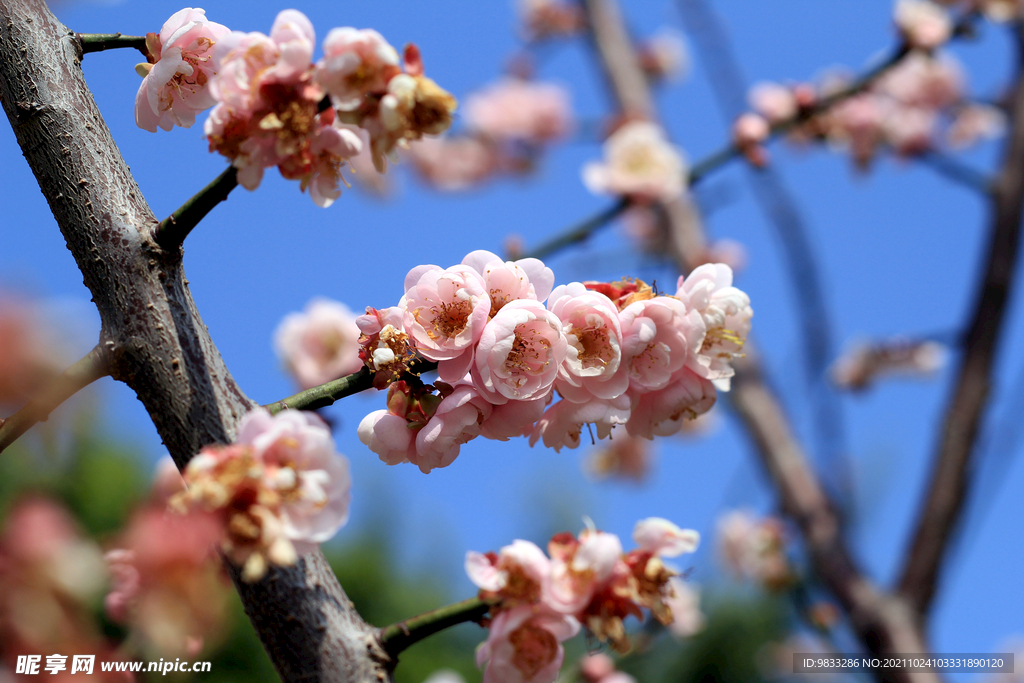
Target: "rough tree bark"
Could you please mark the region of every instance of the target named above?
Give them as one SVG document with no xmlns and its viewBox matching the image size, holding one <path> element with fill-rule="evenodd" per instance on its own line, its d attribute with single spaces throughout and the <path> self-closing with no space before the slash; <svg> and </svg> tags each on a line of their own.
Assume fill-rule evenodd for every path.
<svg viewBox="0 0 1024 683">
<path fill-rule="evenodd" d="M 170 453 L 180 468 L 205 444 L 231 442 L 240 418 L 255 405 L 234 382 L 198 313 L 183 270 L 181 249 L 165 252 L 152 238 L 158 223 L 130 173 L 90 93 L 80 67 L 81 47 L 73 32 L 56 20 L 42 0 L 0 0 L 0 100 L 31 168 L 91 292 L 102 321 L 101 343 L 111 352 L 113 377 L 131 387 L 145 406 Z M 263 581 L 249 585 L 234 578 L 247 612 L 279 673 L 285 681 L 358 682 L 388 679 L 387 656 L 379 645 L 377 630 L 362 621 L 320 552 L 306 556 L 293 568 L 272 571 Z"/>
</svg>

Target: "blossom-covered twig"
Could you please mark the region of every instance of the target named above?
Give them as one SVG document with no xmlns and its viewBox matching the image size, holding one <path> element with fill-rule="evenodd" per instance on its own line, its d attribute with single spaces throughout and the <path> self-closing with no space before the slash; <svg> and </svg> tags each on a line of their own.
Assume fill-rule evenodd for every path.
<svg viewBox="0 0 1024 683">
<path fill-rule="evenodd" d="M 236 167 L 231 166 L 187 201 L 177 210 L 159 224 L 156 230 L 155 239 L 166 251 L 179 248 L 193 228 L 219 203 L 226 200 L 229 194 L 238 184 Z"/>
<path fill-rule="evenodd" d="M 284 399 L 263 406 L 273 414 L 287 409 L 306 410 L 315 410 L 332 405 L 338 400 L 366 390 L 373 387 L 373 374 L 365 367 L 357 372 L 306 390 Z M 410 372 L 416 374 L 436 370 L 438 362 L 423 360 L 417 360 L 410 368 Z"/>
<path fill-rule="evenodd" d="M 145 36 L 127 36 L 120 33 L 108 34 L 88 34 L 78 33 L 76 35 L 81 45 L 83 55 L 88 53 L 120 48 L 131 48 L 139 50 L 144 56 L 148 56 Z"/>
<path fill-rule="evenodd" d="M 937 588 L 945 554 L 962 514 L 972 468 L 972 458 L 990 392 L 995 355 L 1017 266 L 1024 200 L 1024 25 L 1018 25 L 1016 31 L 1018 58 L 1009 133 L 1001 167 L 992 189 L 991 233 L 985 267 L 979 286 L 970 325 L 963 343 L 964 356 L 961 361 L 954 390 L 943 421 L 941 437 L 927 494 L 918 519 L 912 543 L 907 552 L 898 589 L 922 614 L 928 611 Z"/>
<path fill-rule="evenodd" d="M 51 412 L 74 394 L 95 381 L 110 374 L 110 349 L 102 342 L 92 349 L 88 354 L 68 368 L 37 396 L 11 417 L 0 421 L 0 453 L 9 446 L 29 429 L 40 421 L 45 421 Z"/>
<path fill-rule="evenodd" d="M 452 626 L 469 621 L 478 621 L 487 614 L 493 602 L 479 597 L 473 597 L 396 623 L 381 629 L 380 640 L 388 654 L 393 658 L 410 646 L 427 637 Z"/>
</svg>

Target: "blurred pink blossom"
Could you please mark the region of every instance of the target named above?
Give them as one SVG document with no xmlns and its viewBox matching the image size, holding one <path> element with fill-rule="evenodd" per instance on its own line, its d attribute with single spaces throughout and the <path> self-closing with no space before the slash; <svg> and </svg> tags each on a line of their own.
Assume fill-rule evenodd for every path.
<svg viewBox="0 0 1024 683">
<path fill-rule="evenodd" d="M 946 43 L 952 35 L 953 25 L 947 10 L 930 0 L 897 0 L 894 9 L 894 19 L 897 26 L 910 46 L 926 50 L 932 50 Z"/>
<path fill-rule="evenodd" d="M 302 313 L 290 313 L 281 321 L 274 334 L 274 345 L 278 356 L 303 389 L 307 389 L 358 371 L 364 365 L 359 356 L 359 341 L 360 331 L 356 324 L 356 317 L 344 304 L 324 298 L 316 298 L 309 302 Z"/>
<path fill-rule="evenodd" d="M 553 84 L 532 82 L 519 79 L 504 79 L 468 97 L 465 104 L 464 115 L 468 127 L 494 140 L 518 140 L 533 144 L 540 144 L 565 136 L 571 126 L 572 116 L 568 93 L 561 87 Z"/>
</svg>

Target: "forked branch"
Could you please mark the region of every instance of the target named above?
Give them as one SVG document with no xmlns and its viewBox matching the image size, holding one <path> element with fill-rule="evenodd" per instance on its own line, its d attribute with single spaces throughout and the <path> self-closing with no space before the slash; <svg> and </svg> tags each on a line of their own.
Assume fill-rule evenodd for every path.
<svg viewBox="0 0 1024 683">
<path fill-rule="evenodd" d="M 6 420 L 0 420 L 0 453 L 37 423 L 46 420 L 52 411 L 58 407 L 79 391 L 97 380 L 110 374 L 112 353 L 108 345 L 101 342 L 85 356 L 65 370 L 20 410 Z"/>
</svg>

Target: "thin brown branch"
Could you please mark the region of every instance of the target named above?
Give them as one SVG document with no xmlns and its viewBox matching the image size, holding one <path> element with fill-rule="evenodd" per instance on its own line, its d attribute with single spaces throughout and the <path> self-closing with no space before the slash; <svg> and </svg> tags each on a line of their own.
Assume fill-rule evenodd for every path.
<svg viewBox="0 0 1024 683">
<path fill-rule="evenodd" d="M 989 247 L 964 345 L 955 385 L 945 416 L 930 482 L 899 582 L 899 591 L 922 613 L 926 613 L 931 605 L 940 580 L 944 556 L 961 517 L 970 480 L 972 458 L 989 397 L 997 348 L 1017 267 L 1022 217 L 1024 213 L 1024 25 L 1018 24 L 1016 36 L 1018 53 L 1017 75 L 1011 107 L 1010 126 L 1000 170 L 992 186 Z"/>
<path fill-rule="evenodd" d="M 39 395 L 32 398 L 23 408 L 6 420 L 0 420 L 0 453 L 37 423 L 46 420 L 51 412 L 79 391 L 97 380 L 110 374 L 111 362 L 111 348 L 102 342 L 92 349 L 88 354 L 68 368 L 41 391 Z"/>
<path fill-rule="evenodd" d="M 732 404 L 754 443 L 778 495 L 783 510 L 796 523 L 802 534 L 815 572 L 836 597 L 866 649 L 877 654 L 928 652 L 920 625 L 911 609 L 900 597 L 884 595 L 857 567 L 844 540 L 834 507 L 813 471 L 777 398 L 766 383 L 753 344 L 748 343 L 746 357 L 738 361 L 730 395 Z M 607 74 L 635 64 L 635 53 L 623 26 L 616 30 L 599 26 L 606 21 L 621 21 L 614 0 L 586 0 L 585 4 L 593 31 L 595 46 Z M 638 79 L 619 76 L 608 80 L 622 111 L 645 101 L 644 94 L 625 90 L 637 87 Z M 704 240 L 700 239 L 678 244 L 677 259 L 682 270 L 689 271 L 702 255 L 693 247 Z M 887 671 L 878 673 L 894 681 L 939 681 L 938 676 Z M 683 216 L 666 211 L 671 233 L 678 232 Z M 633 52 L 634 59 L 622 57 Z M 700 224 L 692 220 L 691 228 Z"/>
</svg>

